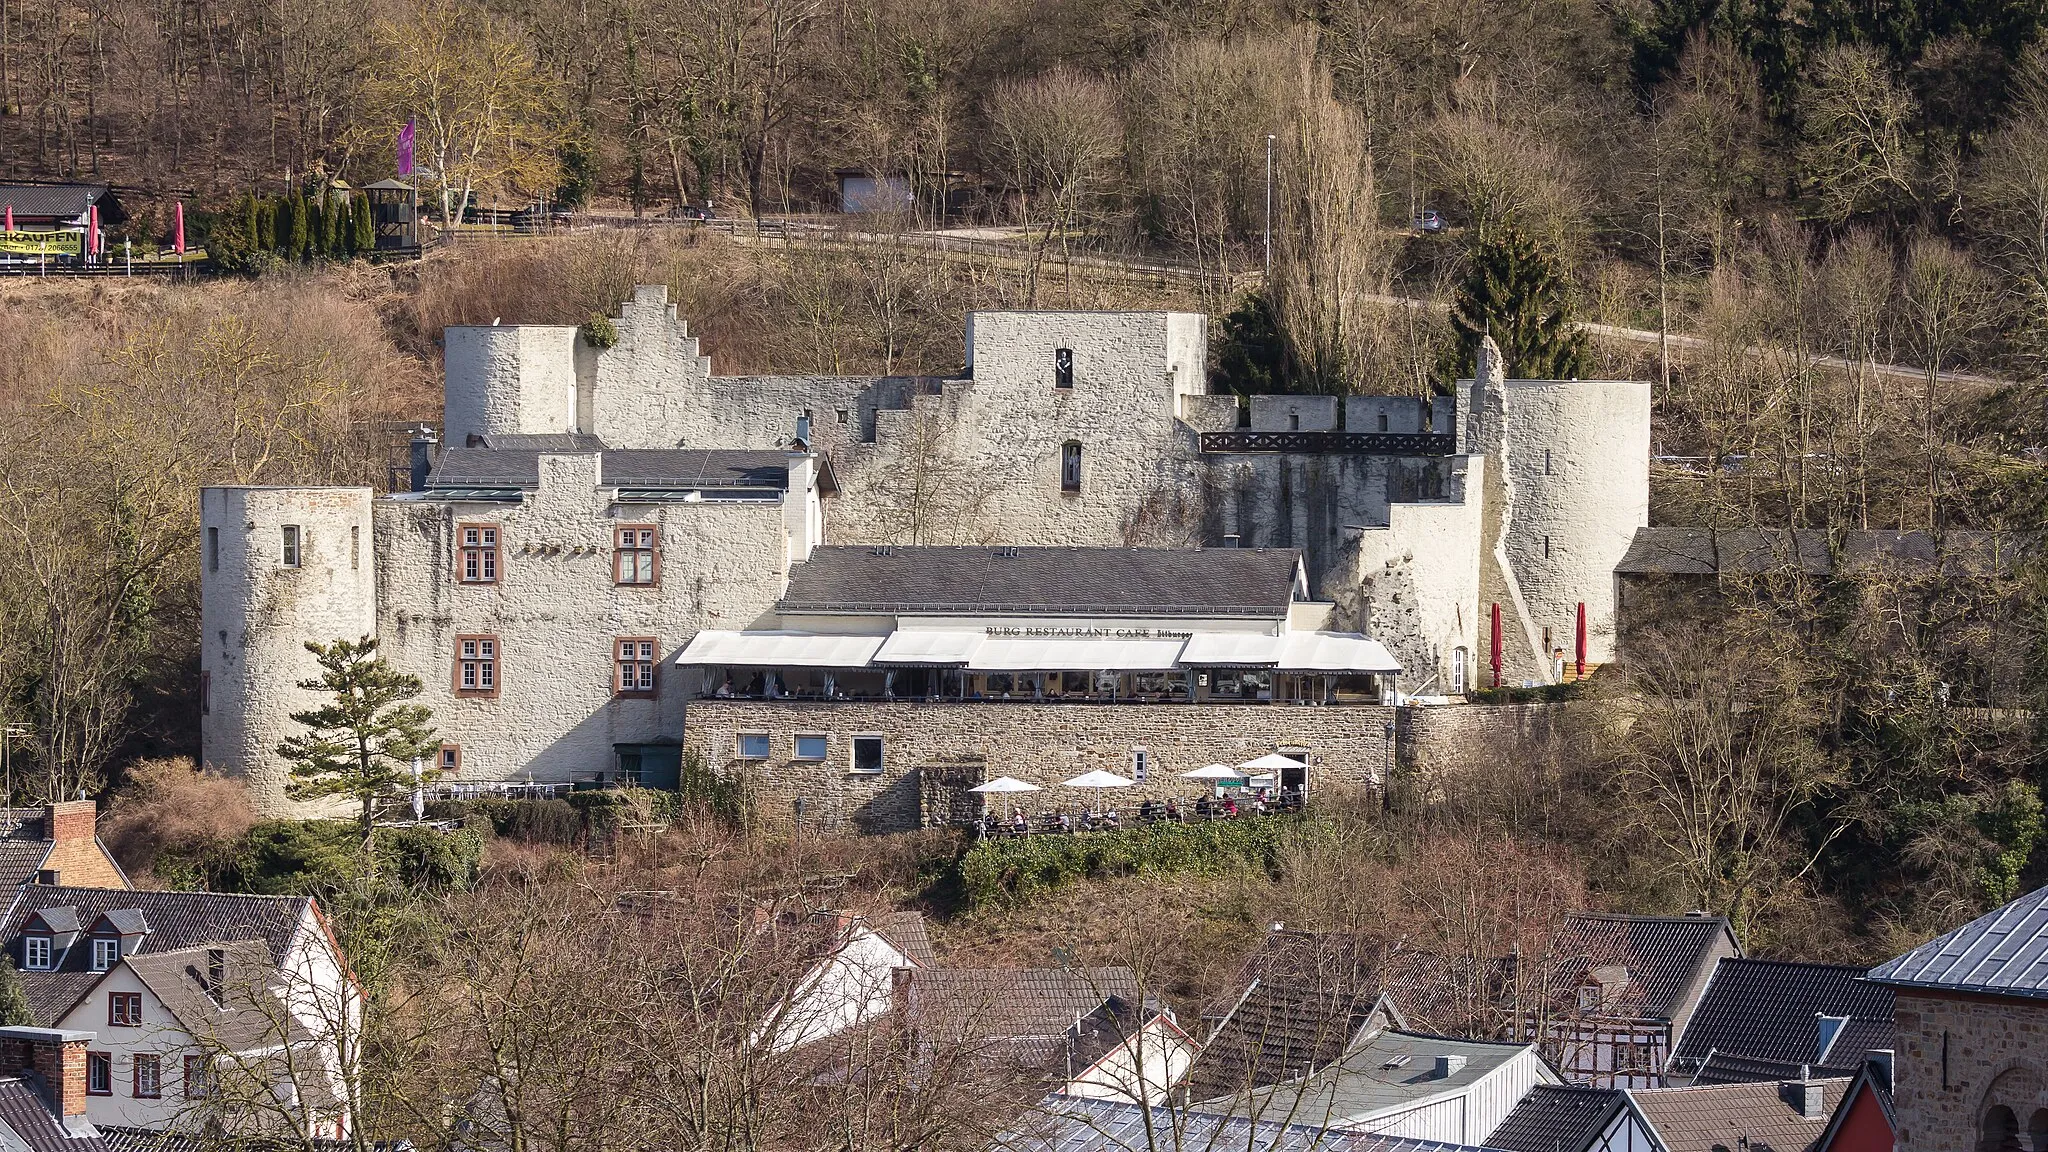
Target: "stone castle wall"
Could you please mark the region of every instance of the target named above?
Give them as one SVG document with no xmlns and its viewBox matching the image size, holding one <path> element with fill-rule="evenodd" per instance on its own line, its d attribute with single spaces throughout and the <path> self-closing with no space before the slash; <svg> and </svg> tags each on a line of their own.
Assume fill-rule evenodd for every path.
<svg viewBox="0 0 2048 1152">
<path fill-rule="evenodd" d="M 1205 791 L 1202 783 L 1180 779 L 1177 774 L 1217 762 L 1236 764 L 1284 747 L 1308 751 L 1311 786 L 1376 784 L 1393 750 L 1384 735 L 1395 709 L 1370 706 L 1320 707 L 1174 704 L 1085 705 L 996 702 L 885 702 L 747 701 L 709 699 L 690 702 L 685 747 L 702 755 L 708 767 L 748 779 L 759 811 L 772 821 L 794 818 L 800 800 L 805 823 L 883 833 L 918 828 L 921 796 L 928 777 L 950 778 L 961 788 L 1003 775 L 1041 785 L 1045 792 L 1020 794 L 1013 802 L 1027 811 L 1067 809 L 1110 794 L 1061 788 L 1059 782 L 1098 768 L 1132 776 L 1134 748 L 1148 752 L 1146 783 L 1115 791 L 1110 800 L 1126 811 L 1148 797 L 1191 799 Z M 852 737 L 876 734 L 884 738 L 884 769 L 878 775 L 852 772 Z M 735 759 L 741 732 L 768 733 L 770 754 L 765 762 Z M 794 740 L 798 734 L 824 734 L 829 744 L 825 761 L 794 760 Z"/>
<path fill-rule="evenodd" d="M 1975 1152 L 1980 1146 L 1981 1124 L 1994 1106 L 2010 1107 L 2023 1135 L 2048 1104 L 2048 1007 L 2038 1002 L 1954 994 L 1909 992 L 1898 991 L 1895 1010 L 1894 1095 L 1898 1152 Z"/>
</svg>

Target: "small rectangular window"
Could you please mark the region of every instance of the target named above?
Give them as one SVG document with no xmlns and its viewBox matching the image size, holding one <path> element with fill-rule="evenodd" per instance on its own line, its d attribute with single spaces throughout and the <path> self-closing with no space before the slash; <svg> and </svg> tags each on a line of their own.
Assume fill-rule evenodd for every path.
<svg viewBox="0 0 2048 1152">
<path fill-rule="evenodd" d="M 1377 414 L 1377 430 L 1382 433 L 1387 433 L 1390 429 L 1390 421 L 1389 414 L 1385 412 L 1381 412 Z"/>
<path fill-rule="evenodd" d="M 1551 558 L 1551 537 L 1547 536 L 1543 536 L 1543 554 L 1545 559 Z"/>
<path fill-rule="evenodd" d="M 140 992 L 115 992 L 109 994 L 109 1024 L 116 1026 L 139 1026 L 142 1022 L 142 997 Z"/>
<path fill-rule="evenodd" d="M 185 1055 L 183 1063 L 183 1088 L 185 1097 L 189 1099 L 199 1099 L 211 1096 L 214 1091 L 212 1081 L 209 1057 L 202 1055 Z"/>
<path fill-rule="evenodd" d="M 655 692 L 655 672 L 658 655 L 658 639 L 650 637 L 626 637 L 616 640 L 614 690 L 619 695 L 646 695 Z"/>
<path fill-rule="evenodd" d="M 360 530 L 359 526 L 350 526 L 350 565 L 352 570 L 359 568 L 359 544 Z"/>
<path fill-rule="evenodd" d="M 620 750 L 618 754 L 618 771 L 620 783 L 638 787 L 643 781 L 643 756 L 641 752 Z"/>
<path fill-rule="evenodd" d="M 219 527 L 208 526 L 207 531 L 208 571 L 219 571 Z"/>
<path fill-rule="evenodd" d="M 822 761 L 828 758 L 828 737 L 823 734 L 800 734 L 795 737 L 795 759 L 806 761 Z"/>
<path fill-rule="evenodd" d="M 1546 476 L 1552 474 L 1552 453 L 1550 449 L 1545 449 L 1543 471 Z"/>
<path fill-rule="evenodd" d="M 498 526 L 485 524 L 463 524 L 457 529 L 460 542 L 458 568 L 460 582 L 467 584 L 488 584 L 497 583 L 501 558 L 499 544 L 500 534 Z"/>
<path fill-rule="evenodd" d="M 884 767 L 884 756 L 883 737 L 879 735 L 863 735 L 853 737 L 851 744 L 851 763 L 852 771 L 858 773 L 881 773 Z"/>
<path fill-rule="evenodd" d="M 770 747 L 769 735 L 765 733 L 739 733 L 738 738 L 738 759 L 763 760 L 768 759 Z"/>
<path fill-rule="evenodd" d="M 499 648 L 496 636 L 458 636 L 454 688 L 458 695 L 477 696 L 496 696 L 501 682 L 498 671 Z"/>
<path fill-rule="evenodd" d="M 87 1052 L 87 1094 L 104 1096 L 112 1095 L 112 1054 L 108 1052 Z"/>
<path fill-rule="evenodd" d="M 659 579 L 659 527 L 651 524 L 619 525 L 615 530 L 615 583 L 620 585 L 651 586 L 657 584 Z"/>
<path fill-rule="evenodd" d="M 133 1056 L 133 1094 L 137 1099 L 156 1099 L 161 1097 L 161 1056 L 154 1054 L 138 1053 Z"/>
<path fill-rule="evenodd" d="M 1061 490 L 1066 491 L 1079 491 L 1081 483 L 1082 447 L 1078 442 L 1067 442 L 1062 449 L 1061 474 Z"/>
<path fill-rule="evenodd" d="M 1147 748 L 1140 747 L 1132 749 L 1132 769 L 1134 782 L 1145 783 L 1149 766 L 1149 752 Z"/>
<path fill-rule="evenodd" d="M 118 963 L 120 956 L 120 942 L 118 938 L 93 938 L 92 943 L 92 952 L 91 959 L 92 971 L 103 972 L 108 970 Z"/>
<path fill-rule="evenodd" d="M 1072 350 L 1067 348 L 1060 348 L 1055 350 L 1055 386 L 1059 388 L 1072 388 L 1074 383 L 1074 358 Z"/>
<path fill-rule="evenodd" d="M 846 409 L 840 409 L 836 411 L 837 423 L 844 425 L 850 423 L 850 411 Z"/>
<path fill-rule="evenodd" d="M 1300 430 L 1300 416 L 1296 413 L 1289 413 L 1289 431 L 1296 431 Z"/>
<path fill-rule="evenodd" d="M 299 525 L 284 525 L 281 529 L 281 566 L 288 568 L 297 568 L 301 566 L 301 530 Z"/>
<path fill-rule="evenodd" d="M 461 766 L 461 748 L 459 744 L 445 743 L 440 746 L 439 757 L 439 771 L 445 775 L 454 775 L 459 774 Z"/>
<path fill-rule="evenodd" d="M 49 936 L 25 936 L 23 940 L 24 944 L 24 969 L 42 971 L 51 968 L 52 940 Z"/>
<path fill-rule="evenodd" d="M 210 715 L 210 695 L 211 675 L 210 671 L 202 671 L 200 681 L 200 699 L 202 715 Z"/>
</svg>

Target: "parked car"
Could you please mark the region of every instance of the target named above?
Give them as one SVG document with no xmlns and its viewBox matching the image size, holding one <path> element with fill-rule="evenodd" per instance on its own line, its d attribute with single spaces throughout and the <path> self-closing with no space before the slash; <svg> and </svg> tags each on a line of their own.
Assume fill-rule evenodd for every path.
<svg viewBox="0 0 2048 1152">
<path fill-rule="evenodd" d="M 1439 212 L 1432 210 L 1426 210 L 1413 218 L 1412 226 L 1417 231 L 1429 234 L 1434 234 L 1444 232 L 1448 224 Z"/>
</svg>

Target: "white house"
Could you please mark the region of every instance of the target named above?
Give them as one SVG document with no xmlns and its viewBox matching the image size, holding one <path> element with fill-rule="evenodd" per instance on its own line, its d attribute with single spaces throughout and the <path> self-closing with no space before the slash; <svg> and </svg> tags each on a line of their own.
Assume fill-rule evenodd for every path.
<svg viewBox="0 0 2048 1152">
<path fill-rule="evenodd" d="M 84 1064 L 88 1118 L 95 1124 L 154 1129 L 201 1127 L 220 1114 L 234 1114 L 242 1123 L 310 1138 L 343 1138 L 349 1131 L 362 997 L 315 903 L 309 898 L 241 896 L 198 892 L 152 892 L 31 885 L 21 890 L 6 918 L 5 942 L 37 1024 L 75 1035 L 92 1034 Z"/>
<path fill-rule="evenodd" d="M 772 1050 L 784 1051 L 833 1036 L 886 1014 L 891 1009 L 896 973 L 900 970 L 933 968 L 937 965 L 921 914 L 901 911 L 874 917 L 840 916 L 827 953 L 803 974 L 784 1011 L 763 1026 L 762 1035 L 768 1037 Z"/>
</svg>

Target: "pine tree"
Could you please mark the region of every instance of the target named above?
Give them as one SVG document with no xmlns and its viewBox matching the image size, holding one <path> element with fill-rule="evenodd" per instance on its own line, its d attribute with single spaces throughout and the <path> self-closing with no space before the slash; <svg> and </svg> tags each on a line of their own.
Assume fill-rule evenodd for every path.
<svg viewBox="0 0 2048 1152">
<path fill-rule="evenodd" d="M 1223 318 L 1223 341 L 1218 352 L 1218 378 L 1223 385 L 1240 396 L 1283 393 L 1289 391 L 1288 352 L 1285 335 L 1279 327 L 1270 302 L 1263 292 L 1254 291 L 1247 294 L 1237 308 Z"/>
<path fill-rule="evenodd" d="M 374 251 L 376 244 L 375 225 L 369 198 L 363 192 L 354 195 L 353 238 L 353 247 L 356 253 L 366 255 Z"/>
<path fill-rule="evenodd" d="M 427 707 L 409 702 L 423 690 L 419 678 L 395 670 L 378 654 L 378 640 L 367 636 L 357 641 L 340 640 L 324 645 L 309 640 L 304 647 L 315 656 L 322 671 L 318 677 L 298 682 L 301 688 L 331 695 L 331 702 L 290 716 L 308 731 L 285 738 L 276 751 L 292 764 L 287 794 L 298 801 L 348 795 L 360 804 L 359 821 L 366 845 L 373 829 L 373 807 L 378 800 L 403 793 L 414 784 L 409 761 L 430 755 L 435 739 Z M 424 779 L 438 777 L 438 766 L 430 762 Z"/>
<path fill-rule="evenodd" d="M 294 192 L 290 199 L 289 208 L 289 229 L 285 255 L 287 260 L 302 261 L 307 257 L 310 232 L 309 207 L 303 192 Z"/>
<path fill-rule="evenodd" d="M 1451 321 L 1460 336 L 1463 371 L 1471 371 L 1480 337 L 1490 334 L 1501 349 L 1508 376 L 1527 379 L 1570 379 L 1581 375 L 1587 352 L 1587 336 L 1574 319 L 1570 305 L 1571 285 L 1556 258 L 1512 226 L 1503 226 L 1477 244 L 1451 306 Z"/>
</svg>

